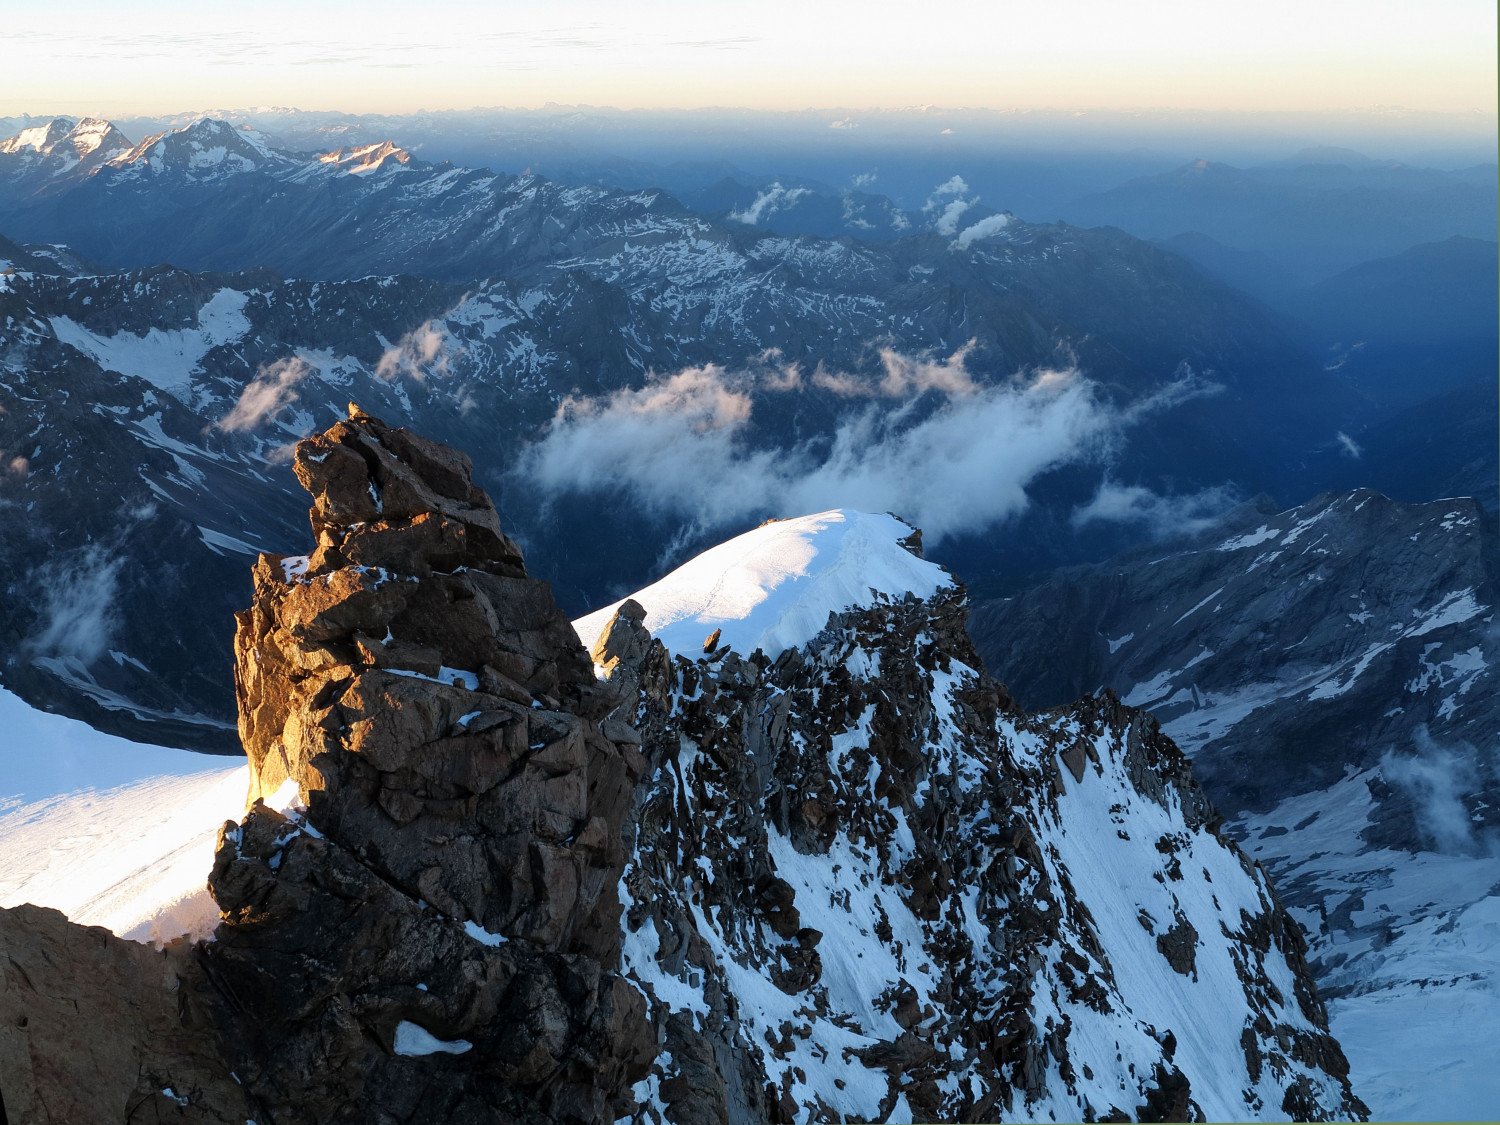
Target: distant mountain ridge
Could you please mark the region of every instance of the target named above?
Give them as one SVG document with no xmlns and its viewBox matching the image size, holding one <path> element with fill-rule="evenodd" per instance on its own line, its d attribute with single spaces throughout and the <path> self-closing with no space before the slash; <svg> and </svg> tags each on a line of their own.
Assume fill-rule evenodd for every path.
<svg viewBox="0 0 1500 1125">
<path fill-rule="evenodd" d="M 962 355 L 961 388 L 998 389 L 1033 371 L 1075 365 L 1123 420 L 1167 397 L 1173 420 L 1110 455 L 1113 471 L 1186 489 L 1241 479 L 1249 491 L 1273 487 L 1359 408 L 1339 379 L 1316 379 L 1319 362 L 1283 320 L 1168 253 L 1125 235 L 953 209 L 960 187 L 942 198 L 952 225 L 881 243 L 774 234 L 737 220 L 696 215 L 661 191 L 625 192 L 425 163 L 392 145 L 356 146 L 318 155 L 285 153 L 256 134 L 205 118 L 131 146 L 81 176 L 60 156 L 44 164 L 63 177 L 49 190 L 0 189 L 0 222 L 14 271 L 0 279 L 4 379 L 0 450 L 27 467 L 0 478 L 0 499 L 31 505 L 32 518 L 0 541 L 15 582 L 8 638 L 49 636 L 45 656 L 58 657 L 60 606 L 41 594 L 61 571 L 119 593 L 120 648 L 84 650 L 63 663 L 13 658 L 7 684 L 102 724 L 169 723 L 168 741 L 225 738 L 228 688 L 211 670 L 237 597 L 230 560 L 296 521 L 285 466 L 266 462 L 353 397 L 481 454 L 480 471 L 495 488 L 570 396 L 594 401 L 692 367 L 807 373 L 794 394 L 749 379 L 756 422 L 744 439 L 753 451 L 827 439 L 880 395 L 883 351 L 928 362 Z M 511 515 L 573 609 L 612 598 L 624 580 L 648 575 L 677 532 L 668 519 L 643 530 L 603 483 L 560 517 L 544 506 Z M 1100 469 L 1092 465 L 1049 483 L 1036 533 L 1015 538 L 1018 566 L 1077 550 L 1064 513 L 1093 494 Z M 624 544 L 607 560 L 566 549 L 583 527 Z M 970 574 L 994 568 L 993 545 L 979 535 L 956 547 Z M 910 389 L 915 422 L 939 407 L 942 395 Z M 98 563 L 104 544 L 139 566 Z M 94 451 L 89 459 L 64 455 L 79 440 Z M 818 370 L 852 380 L 817 383 Z M 120 261 L 152 264 L 110 273 Z"/>
<path fill-rule="evenodd" d="M 1497 179 L 1494 165 L 1451 171 L 1411 167 L 1394 162 L 1322 163 L 1285 162 L 1244 168 L 1201 159 L 1165 173 L 1140 178 L 1078 200 L 1063 210 L 1070 221 L 1084 225 L 1116 225 L 1142 238 L 1166 239 L 1195 230 L 1239 251 L 1254 251 L 1272 258 L 1301 285 L 1312 284 L 1374 257 L 1399 253 L 1412 246 L 1456 236 L 1493 240 L 1496 233 Z"/>
</svg>

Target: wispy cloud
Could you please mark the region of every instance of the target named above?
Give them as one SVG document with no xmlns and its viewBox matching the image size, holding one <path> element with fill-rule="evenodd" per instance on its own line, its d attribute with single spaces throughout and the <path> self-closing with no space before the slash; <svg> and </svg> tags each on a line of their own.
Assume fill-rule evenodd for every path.
<svg viewBox="0 0 1500 1125">
<path fill-rule="evenodd" d="M 898 513 L 922 526 L 932 541 L 991 526 L 1025 511 L 1031 482 L 1051 468 L 1096 458 L 1113 448 L 1127 426 L 1141 416 L 1111 408 L 1094 384 L 1072 369 L 1035 372 L 999 384 L 979 385 L 964 368 L 966 349 L 943 361 L 885 353 L 881 377 L 871 380 L 821 372 L 805 379 L 796 369 L 779 371 L 774 388 L 764 375 L 728 372 L 717 366 L 694 367 L 604 397 L 565 400 L 546 434 L 521 461 L 529 482 L 557 496 L 589 492 L 622 492 L 655 517 L 690 520 L 703 529 L 766 515 L 792 515 L 841 506 Z M 853 395 L 856 384 L 896 404 L 864 407 L 843 418 L 831 432 L 788 445 L 761 447 L 751 441 L 756 396 L 818 388 Z M 930 390 L 940 396 L 935 406 L 921 396 Z"/>
<path fill-rule="evenodd" d="M 25 644 L 33 656 L 60 659 L 85 667 L 99 659 L 110 645 L 117 622 L 115 595 L 118 576 L 124 559 L 100 546 L 94 545 L 52 561 L 32 574 L 32 582 L 41 592 L 41 627 Z"/>
<path fill-rule="evenodd" d="M 1492 833 L 1483 838 L 1477 833 L 1464 797 L 1479 785 L 1474 763 L 1477 756 L 1473 747 L 1462 743 L 1452 747 L 1439 745 L 1424 726 L 1415 731 L 1410 755 L 1389 751 L 1382 757 L 1379 768 L 1383 778 L 1403 794 L 1411 804 L 1413 818 L 1424 843 L 1433 850 L 1448 854 L 1477 856 L 1498 853 L 1497 841 Z"/>
<path fill-rule="evenodd" d="M 1004 212 L 984 218 L 960 231 L 953 245 L 960 249 L 966 249 L 975 241 L 993 237 L 1001 233 L 1011 225 L 1012 217 Z"/>
<path fill-rule="evenodd" d="M 731 210 L 727 218 L 749 225 L 755 225 L 763 218 L 768 218 L 777 211 L 791 206 L 801 199 L 811 194 L 810 188 L 786 188 L 779 182 L 774 182 L 768 187 L 759 192 L 751 204 L 743 210 Z"/>
<path fill-rule="evenodd" d="M 972 341 L 948 357 L 912 356 L 888 347 L 878 351 L 882 374 L 876 379 L 840 372 L 829 372 L 819 367 L 809 379 L 811 384 L 847 398 L 902 398 L 933 391 L 952 397 L 963 397 L 977 394 L 980 388 L 965 364 L 974 347 Z"/>
<path fill-rule="evenodd" d="M 1185 494 L 1163 494 L 1138 485 L 1126 485 L 1106 479 L 1089 502 L 1074 511 L 1070 520 L 1076 528 L 1095 523 L 1131 524 L 1144 527 L 1154 539 L 1195 533 L 1213 525 L 1237 502 L 1237 495 L 1231 487 L 1224 485 Z"/>
<path fill-rule="evenodd" d="M 956 235 L 962 215 L 978 202 L 977 197 L 969 198 L 969 187 L 963 177 L 956 174 L 935 188 L 921 209 L 926 213 L 937 213 L 933 228 L 940 235 Z"/>
<path fill-rule="evenodd" d="M 261 367 L 251 382 L 246 385 L 235 405 L 217 424 L 219 429 L 229 432 L 245 432 L 256 428 L 271 418 L 284 407 L 297 401 L 296 386 L 316 370 L 300 356 L 292 356 Z"/>
<path fill-rule="evenodd" d="M 375 373 L 380 379 L 393 380 L 403 376 L 422 381 L 431 376 L 446 376 L 451 373 L 453 361 L 462 351 L 453 345 L 446 326 L 440 321 L 432 319 L 402 336 L 396 344 L 385 352 L 377 363 Z"/>
</svg>

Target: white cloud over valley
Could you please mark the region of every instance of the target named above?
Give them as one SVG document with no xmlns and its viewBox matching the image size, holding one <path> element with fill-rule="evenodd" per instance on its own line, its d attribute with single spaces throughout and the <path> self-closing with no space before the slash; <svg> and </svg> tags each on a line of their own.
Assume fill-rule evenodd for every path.
<svg viewBox="0 0 1500 1125">
<path fill-rule="evenodd" d="M 1097 459 L 1116 446 L 1126 429 L 1145 414 L 1181 402 L 1181 392 L 1165 392 L 1132 410 L 1121 411 L 1104 400 L 1095 384 L 1073 369 L 1035 371 L 1000 383 L 982 384 L 967 369 L 968 348 L 946 358 L 909 356 L 889 350 L 880 353 L 881 373 L 874 377 L 782 367 L 770 373 L 731 372 L 715 365 L 688 368 L 603 397 L 567 399 L 521 464 L 530 482 L 555 496 L 616 491 L 626 494 L 653 517 L 689 520 L 703 529 L 769 515 L 790 516 L 837 507 L 894 512 L 922 527 L 931 541 L 989 527 L 1021 514 L 1030 504 L 1026 489 L 1042 474 L 1059 466 Z M 750 441 L 757 397 L 803 392 L 811 388 L 873 401 L 844 415 L 832 431 L 770 447 Z"/>
</svg>

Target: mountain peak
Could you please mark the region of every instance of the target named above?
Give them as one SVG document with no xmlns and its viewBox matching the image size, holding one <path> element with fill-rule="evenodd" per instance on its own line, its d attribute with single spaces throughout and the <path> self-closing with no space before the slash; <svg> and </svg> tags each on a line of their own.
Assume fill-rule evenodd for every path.
<svg viewBox="0 0 1500 1125">
<path fill-rule="evenodd" d="M 29 150 L 41 154 L 47 154 L 75 128 L 76 122 L 72 119 L 64 117 L 56 117 L 45 124 L 31 126 L 0 142 L 0 153 L 13 154 Z"/>
<path fill-rule="evenodd" d="M 44 124 L 27 128 L 0 143 L 0 155 L 16 157 L 23 175 L 38 177 L 45 184 L 60 177 L 86 174 L 105 161 L 130 149 L 130 142 L 110 121 L 87 116 L 81 120 L 60 116 Z"/>
<path fill-rule="evenodd" d="M 316 159 L 319 163 L 349 174 L 366 174 L 384 169 L 388 170 L 408 166 L 412 159 L 411 154 L 389 140 L 358 146 L 347 146 L 319 154 Z"/>
<path fill-rule="evenodd" d="M 791 519 L 771 521 L 704 552 L 632 596 L 646 611 L 644 625 L 670 652 L 690 656 L 702 653 L 705 637 L 718 630 L 720 645 L 730 645 L 744 657 L 759 649 L 772 657 L 807 642 L 827 625 L 830 614 L 912 596 L 923 600 L 954 583 L 942 568 L 921 558 L 912 548 L 918 533 L 893 516 L 839 509 Z M 574 623 L 585 646 L 591 649 L 624 601 L 599 609 Z"/>
<path fill-rule="evenodd" d="M 154 134 L 107 163 L 112 167 L 128 173 L 158 175 L 169 172 L 184 175 L 190 179 L 214 179 L 224 176 L 261 170 L 268 166 L 286 163 L 289 158 L 272 148 L 264 136 L 251 127 L 238 127 L 219 118 L 203 117 L 182 127 Z"/>
</svg>

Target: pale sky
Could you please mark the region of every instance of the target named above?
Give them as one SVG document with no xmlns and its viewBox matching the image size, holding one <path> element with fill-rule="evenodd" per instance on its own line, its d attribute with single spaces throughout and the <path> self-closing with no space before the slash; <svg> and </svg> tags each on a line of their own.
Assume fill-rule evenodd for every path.
<svg viewBox="0 0 1500 1125">
<path fill-rule="evenodd" d="M 752 5 L 710 0 L 365 0 L 355 3 L 320 0 L 0 0 L 0 113 L 153 114 L 186 110 L 276 105 L 372 112 L 564 103 L 639 108 L 741 106 L 760 109 L 859 108 L 932 104 L 952 107 L 1342 111 L 1380 106 L 1493 115 L 1496 107 L 1496 8 L 1494 0 L 865 0 L 764 0 Z"/>
</svg>

